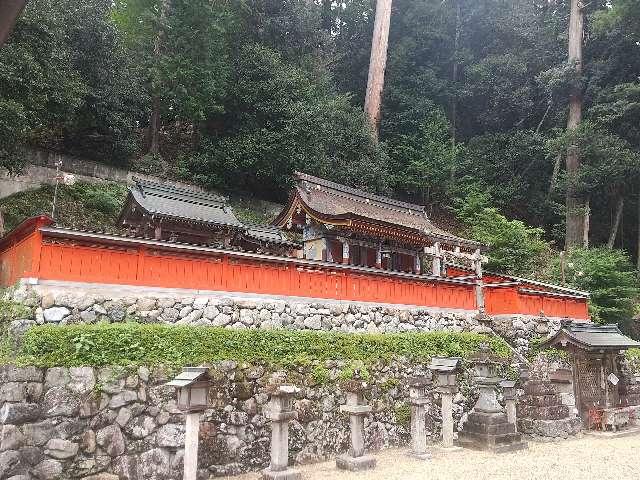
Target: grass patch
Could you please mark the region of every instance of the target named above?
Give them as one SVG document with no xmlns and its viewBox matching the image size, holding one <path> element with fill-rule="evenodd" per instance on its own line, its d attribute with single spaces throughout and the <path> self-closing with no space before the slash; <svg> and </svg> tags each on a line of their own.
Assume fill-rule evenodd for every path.
<svg viewBox="0 0 640 480">
<path fill-rule="evenodd" d="M 15 346 L 13 341 L 8 332 L 9 325 L 11 321 L 19 319 L 31 318 L 33 312 L 31 308 L 15 302 L 4 300 L 0 300 L 0 364 L 5 364 L 11 361 L 15 352 Z"/>
<path fill-rule="evenodd" d="M 400 357 L 425 361 L 436 355 L 466 357 L 476 351 L 480 343 L 488 343 L 497 354 L 507 358 L 510 352 L 503 340 L 478 334 L 445 332 L 382 334 L 348 334 L 328 332 L 304 332 L 284 330 L 237 330 L 220 328 L 129 323 L 105 324 L 94 325 L 41 326 L 32 328 L 25 334 L 21 348 L 16 359 L 18 363 L 45 367 L 60 366 L 145 365 L 167 365 L 180 366 L 204 363 L 218 360 L 259 361 L 282 366 L 305 364 L 316 361 L 337 360 L 351 360 L 350 365 L 360 365 Z"/>
<path fill-rule="evenodd" d="M 75 228 L 99 230 L 117 231 L 116 220 L 126 197 L 127 189 L 126 185 L 111 182 L 97 183 L 78 182 L 72 186 L 60 185 L 56 205 L 56 220 L 58 225 Z M 42 214 L 50 215 L 54 191 L 54 185 L 44 185 L 37 189 L 17 193 L 5 198 L 0 201 L 0 208 L 4 215 L 6 230 L 12 229 L 25 219 L 34 216 Z"/>
</svg>

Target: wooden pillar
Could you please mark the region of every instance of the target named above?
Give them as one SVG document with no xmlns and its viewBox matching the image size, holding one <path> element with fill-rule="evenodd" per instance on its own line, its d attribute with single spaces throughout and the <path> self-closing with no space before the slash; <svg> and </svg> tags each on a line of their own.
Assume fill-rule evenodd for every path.
<svg viewBox="0 0 640 480">
<path fill-rule="evenodd" d="M 382 269 L 382 246 L 380 245 L 379 244 L 376 253 L 376 268 Z"/>
<path fill-rule="evenodd" d="M 441 257 L 441 251 L 439 242 L 435 242 L 433 246 L 434 251 L 434 255 L 432 263 L 432 275 L 440 277 L 442 270 Z"/>
<path fill-rule="evenodd" d="M 185 445 L 184 456 L 184 480 L 196 480 L 197 476 L 198 454 L 199 425 L 200 419 L 200 412 L 186 413 Z"/>
<path fill-rule="evenodd" d="M 476 301 L 478 309 L 481 313 L 485 313 L 484 291 L 483 282 L 483 278 L 481 254 L 479 249 L 476 249 L 474 256 L 474 264 L 476 277 Z"/>
<path fill-rule="evenodd" d="M 420 258 L 419 253 L 416 253 L 414 263 L 414 271 L 416 274 L 420 274 L 421 272 L 421 262 Z"/>
<path fill-rule="evenodd" d="M 381 101 L 384 84 L 384 78 L 386 66 L 388 42 L 390 23 L 392 0 L 377 0 L 373 35 L 372 40 L 370 59 L 368 78 L 364 109 L 376 136 L 376 138 L 381 114 Z"/>
<path fill-rule="evenodd" d="M 342 246 L 343 250 L 342 259 L 342 263 L 346 265 L 350 264 L 350 247 L 347 241 L 345 240 L 344 239 Z"/>
</svg>

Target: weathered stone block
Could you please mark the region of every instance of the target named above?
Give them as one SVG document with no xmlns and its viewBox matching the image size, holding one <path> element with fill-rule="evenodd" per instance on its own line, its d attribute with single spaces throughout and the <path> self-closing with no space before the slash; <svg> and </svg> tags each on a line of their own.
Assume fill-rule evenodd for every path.
<svg viewBox="0 0 640 480">
<path fill-rule="evenodd" d="M 18 472 L 20 468 L 21 464 L 21 458 L 20 453 L 14 450 L 11 450 L 0 453 L 0 478 L 6 478 Z"/>
<path fill-rule="evenodd" d="M 57 386 L 48 390 L 45 394 L 42 404 L 42 408 L 46 416 L 75 416 L 79 414 L 80 403 L 78 397 L 62 386 Z"/>
<path fill-rule="evenodd" d="M 116 425 L 110 425 L 98 431 L 96 435 L 96 443 L 104 449 L 106 453 L 112 457 L 115 457 L 121 455 L 125 452 L 125 441 L 120 428 Z"/>
<path fill-rule="evenodd" d="M 51 323 L 57 323 L 61 322 L 61 321 L 72 312 L 68 308 L 64 307 L 51 307 L 43 310 L 44 320 Z"/>
<path fill-rule="evenodd" d="M 166 424 L 159 428 L 156 433 L 156 442 L 159 447 L 174 448 L 180 448 L 184 447 L 184 426 L 180 424 Z"/>
<path fill-rule="evenodd" d="M 66 459 L 74 457 L 78 451 L 78 444 L 67 440 L 56 438 L 48 441 L 46 445 L 45 454 L 56 459 Z"/>
<path fill-rule="evenodd" d="M 348 455 L 342 455 L 336 458 L 336 464 L 337 468 L 344 470 L 353 471 L 359 471 L 371 469 L 375 468 L 376 464 L 376 458 L 367 455 L 358 457 L 352 457 Z"/>
<path fill-rule="evenodd" d="M 55 425 L 52 420 L 47 420 L 36 423 L 26 424 L 22 426 L 22 432 L 25 438 L 26 445 L 37 446 L 43 445 L 51 439 L 55 434 Z"/>
<path fill-rule="evenodd" d="M 25 437 L 15 425 L 3 425 L 0 434 L 0 451 L 13 450 L 17 450 L 22 447 L 25 443 Z"/>
<path fill-rule="evenodd" d="M 63 466 L 59 461 L 55 460 L 48 459 L 41 462 L 32 469 L 31 472 L 38 480 L 57 480 L 63 472 Z"/>
<path fill-rule="evenodd" d="M 0 424 L 7 424 L 20 425 L 24 423 L 35 421 L 39 418 L 41 411 L 39 404 L 29 403 L 5 403 L 0 410 Z"/>
</svg>

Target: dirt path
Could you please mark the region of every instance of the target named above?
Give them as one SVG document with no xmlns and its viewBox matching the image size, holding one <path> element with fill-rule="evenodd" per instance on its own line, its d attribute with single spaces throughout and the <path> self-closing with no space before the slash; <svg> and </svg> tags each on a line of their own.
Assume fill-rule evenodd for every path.
<svg viewBox="0 0 640 480">
<path fill-rule="evenodd" d="M 529 443 L 529 451 L 498 455 L 466 450 L 446 454 L 435 452 L 431 461 L 422 462 L 405 456 L 405 450 L 386 450 L 375 454 L 379 465 L 374 471 L 353 473 L 336 470 L 334 461 L 300 467 L 304 480 L 509 480 L 597 480 L 601 479 L 622 480 L 640 480 L 640 435 L 625 438 L 605 439 L 585 436 L 579 439 L 550 443 Z M 227 477 L 227 480 L 255 480 L 260 478 L 258 472 L 234 477 Z"/>
</svg>

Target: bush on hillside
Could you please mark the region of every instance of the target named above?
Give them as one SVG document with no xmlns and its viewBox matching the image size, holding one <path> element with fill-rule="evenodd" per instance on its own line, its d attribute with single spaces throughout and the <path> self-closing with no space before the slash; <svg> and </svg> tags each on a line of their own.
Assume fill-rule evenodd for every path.
<svg viewBox="0 0 640 480">
<path fill-rule="evenodd" d="M 48 326 L 30 328 L 25 335 L 17 361 L 42 367 L 160 364 L 182 366 L 227 359 L 239 361 L 262 361 L 279 365 L 289 365 L 328 360 L 357 360 L 365 363 L 402 356 L 412 359 L 426 361 L 434 355 L 465 357 L 476 351 L 480 343 L 488 343 L 497 354 L 507 357 L 511 351 L 502 339 L 471 333 L 434 332 L 429 333 L 367 334 L 277 330 L 243 330 L 203 327 L 129 323 L 117 324 Z"/>
<path fill-rule="evenodd" d="M 593 321 L 600 323 L 616 323 L 626 330 L 634 313 L 634 301 L 640 292 L 640 287 L 635 269 L 631 262 L 629 257 L 624 251 L 601 247 L 588 249 L 576 249 L 569 252 L 565 259 L 565 279 L 566 284 L 591 293 L 590 308 Z M 560 256 L 553 261 L 552 268 L 552 276 L 554 281 L 559 282 L 563 281 Z"/>
<path fill-rule="evenodd" d="M 472 193 L 463 200 L 458 200 L 456 211 L 457 215 L 466 226 L 466 236 L 489 246 L 489 259 L 486 269 L 503 273 L 534 276 L 544 262 L 550 251 L 550 245 L 542 238 L 544 231 L 539 228 L 532 228 L 518 220 L 509 220 L 495 208 L 489 206 L 488 196 L 481 193 Z"/>
</svg>

